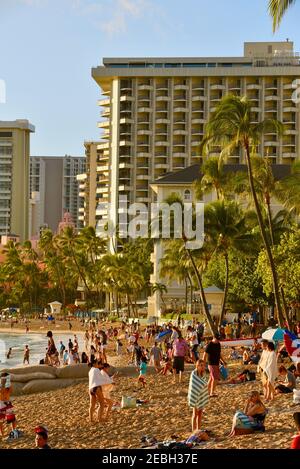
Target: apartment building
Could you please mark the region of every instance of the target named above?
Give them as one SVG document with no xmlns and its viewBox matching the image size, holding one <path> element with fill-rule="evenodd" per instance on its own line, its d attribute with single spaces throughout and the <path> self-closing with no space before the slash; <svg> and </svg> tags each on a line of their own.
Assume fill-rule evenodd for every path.
<svg viewBox="0 0 300 469">
<path fill-rule="evenodd" d="M 0 121 L 0 235 L 6 235 L 10 233 L 16 233 L 20 238 L 21 242 L 28 238 L 29 210 L 29 175 L 30 153 L 30 134 L 34 132 L 36 128 L 27 120 L 20 119 L 13 121 Z"/>
<path fill-rule="evenodd" d="M 54 233 L 56 230 L 64 212 L 69 212 L 73 219 L 77 228 L 81 228 L 81 223 L 78 219 L 78 215 L 81 201 L 80 202 L 78 183 L 76 176 L 85 171 L 85 157 L 74 157 L 66 154 L 64 157 L 56 156 L 32 156 L 30 159 L 30 193 L 32 198 L 38 206 L 39 215 L 35 217 L 38 221 L 33 231 L 39 231 L 39 225 L 47 225 Z M 32 231 L 31 235 L 37 235 L 38 233 Z"/>
<path fill-rule="evenodd" d="M 223 96 L 229 93 L 248 96 L 252 103 L 253 123 L 268 118 L 276 118 L 284 123 L 284 133 L 279 139 L 275 133 L 265 133 L 258 149 L 258 154 L 271 158 L 274 164 L 289 164 L 299 157 L 300 146 L 299 133 L 299 106 L 294 99 L 296 83 L 300 69 L 299 55 L 294 52 L 293 42 L 275 42 L 245 43 L 243 57 L 175 58 L 105 58 L 102 65 L 92 69 L 92 76 L 99 86 L 104 97 L 98 101 L 102 109 L 102 119 L 98 124 L 102 132 L 102 141 L 97 147 L 103 151 L 102 162 L 104 168 L 110 167 L 107 179 L 107 169 L 103 169 L 102 195 L 110 202 L 109 217 L 113 223 L 118 224 L 119 198 L 126 197 L 129 203 L 136 202 L 150 203 L 153 196 L 149 184 L 165 174 L 201 162 L 200 143 L 204 134 L 205 124 Z M 243 164 L 244 160 L 243 150 L 237 147 L 227 162 L 231 164 Z M 218 154 L 218 148 L 211 148 L 211 155 Z"/>
<path fill-rule="evenodd" d="M 106 214 L 106 209 L 101 208 L 101 202 L 106 203 L 108 202 L 107 198 L 103 198 L 102 187 L 105 177 L 105 186 L 108 181 L 108 167 L 103 158 L 103 151 L 98 148 L 100 141 L 85 141 L 84 144 L 85 148 L 86 172 L 82 174 L 77 174 L 77 179 L 79 186 L 80 207 L 79 210 L 79 220 L 83 227 L 92 226 L 95 228 L 102 217 L 103 213 Z"/>
</svg>

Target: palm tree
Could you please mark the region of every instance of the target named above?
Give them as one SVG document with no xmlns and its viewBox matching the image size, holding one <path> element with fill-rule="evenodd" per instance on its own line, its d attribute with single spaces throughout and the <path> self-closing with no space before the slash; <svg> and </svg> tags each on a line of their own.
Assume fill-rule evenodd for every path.
<svg viewBox="0 0 300 469">
<path fill-rule="evenodd" d="M 161 283 L 155 283 L 151 285 L 151 290 L 153 294 L 156 292 L 158 292 L 160 296 L 162 302 L 163 302 L 165 308 L 166 306 L 163 296 L 164 293 L 167 293 L 167 287 L 165 284 Z"/>
<path fill-rule="evenodd" d="M 223 199 L 225 194 L 225 190 L 228 180 L 228 175 L 224 173 L 224 166 L 223 162 L 217 157 L 208 157 L 205 161 L 201 168 L 203 175 L 201 179 L 196 181 L 195 186 L 196 192 L 196 196 L 200 201 L 203 195 L 211 192 L 215 190 L 218 200 Z"/>
<path fill-rule="evenodd" d="M 221 147 L 220 158 L 222 159 L 231 154 L 232 150 L 239 146 L 243 148 L 246 159 L 248 171 L 249 183 L 262 238 L 269 262 L 272 274 L 274 294 L 278 313 L 279 326 L 284 327 L 284 320 L 280 298 L 278 278 L 273 255 L 267 233 L 258 198 L 255 187 L 255 181 L 253 175 L 251 154 L 256 153 L 256 148 L 263 134 L 271 131 L 279 133 L 283 133 L 283 125 L 279 121 L 270 119 L 265 120 L 258 123 L 253 123 L 253 114 L 251 110 L 252 104 L 246 97 L 228 95 L 223 97 L 217 108 L 206 125 L 206 132 L 201 147 L 207 151 L 210 144 Z"/>
<path fill-rule="evenodd" d="M 269 12 L 273 20 L 273 32 L 277 31 L 276 30 L 279 26 L 283 17 L 288 9 L 290 7 L 296 3 L 296 0 L 269 0 L 269 4 L 268 6 Z"/>
<path fill-rule="evenodd" d="M 229 284 L 229 251 L 233 252 L 242 253 L 249 252 L 249 242 L 253 242 L 254 238 L 249 232 L 249 228 L 247 222 L 247 214 L 241 210 L 240 206 L 235 202 L 215 201 L 205 207 L 205 230 L 209 240 L 215 245 L 215 253 L 223 255 L 225 262 L 225 278 L 224 295 L 221 313 L 219 321 L 219 325 L 221 325 L 225 315 L 225 309 Z M 254 249 L 252 243 L 250 248 Z"/>
<path fill-rule="evenodd" d="M 300 215 L 300 162 L 294 162 L 291 168 L 291 174 L 280 181 L 277 182 L 276 187 L 276 196 L 277 198 L 289 212 L 295 215 Z"/>
</svg>

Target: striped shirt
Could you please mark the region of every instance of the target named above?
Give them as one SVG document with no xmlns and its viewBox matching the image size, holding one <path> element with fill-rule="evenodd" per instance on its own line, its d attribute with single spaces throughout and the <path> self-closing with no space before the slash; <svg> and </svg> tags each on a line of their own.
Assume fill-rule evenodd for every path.
<svg viewBox="0 0 300 469">
<path fill-rule="evenodd" d="M 198 409 L 204 408 L 207 404 L 209 400 L 207 382 L 205 378 L 198 376 L 197 371 L 198 370 L 194 370 L 191 374 L 190 378 L 188 394 L 188 403 L 190 407 L 194 407 Z"/>
</svg>

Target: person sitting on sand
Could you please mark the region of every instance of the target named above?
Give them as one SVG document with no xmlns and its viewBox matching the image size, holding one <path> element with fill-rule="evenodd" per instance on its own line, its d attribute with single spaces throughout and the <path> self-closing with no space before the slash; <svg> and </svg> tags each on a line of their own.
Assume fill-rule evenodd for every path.
<svg viewBox="0 0 300 469">
<path fill-rule="evenodd" d="M 167 355 L 165 355 L 163 360 L 161 364 L 162 366 L 161 370 L 160 370 L 159 374 L 161 374 L 164 376 L 166 375 L 169 370 L 171 374 L 173 374 L 172 363 L 172 362 L 171 358 Z"/>
<path fill-rule="evenodd" d="M 283 380 L 282 382 L 276 385 L 275 390 L 275 394 L 290 393 L 294 392 L 293 391 L 296 387 L 296 379 L 293 373 L 292 372 L 287 370 L 285 366 L 281 365 L 279 368 L 279 375 Z"/>
<path fill-rule="evenodd" d="M 260 395 L 258 391 L 252 391 L 248 400 L 247 401 L 243 412 L 239 411 L 236 412 L 233 419 L 232 430 L 228 437 L 239 435 L 243 435 L 252 433 L 256 431 L 265 431 L 264 422 L 267 412 L 267 410 L 260 398 Z"/>
<path fill-rule="evenodd" d="M 293 415 L 294 422 L 295 422 L 298 433 L 297 434 L 293 436 L 293 439 L 291 444 L 290 449 L 300 449 L 300 412 L 295 412 Z"/>
<path fill-rule="evenodd" d="M 209 400 L 207 379 L 206 381 L 205 376 L 205 362 L 202 360 L 198 360 L 195 365 L 195 370 L 191 373 L 188 392 L 188 403 L 191 408 L 193 408 L 192 423 L 192 431 L 200 430 L 203 411 Z"/>
<path fill-rule="evenodd" d="M 242 346 L 241 348 L 242 354 L 242 360 L 244 365 L 247 365 L 249 363 L 250 359 L 250 357 L 248 349 Z"/>
<path fill-rule="evenodd" d="M 146 383 L 145 377 L 147 369 L 147 360 L 145 356 L 142 356 L 141 359 L 140 364 L 138 369 L 139 373 L 138 382 L 142 384 L 142 387 L 145 387 Z"/>
<path fill-rule="evenodd" d="M 86 353 L 86 352 L 83 351 L 81 355 L 81 363 L 85 363 L 88 364 L 89 362 L 88 357 Z"/>
<path fill-rule="evenodd" d="M 240 354 L 239 354 L 235 348 L 236 347 L 231 347 L 231 351 L 232 350 L 230 355 L 230 359 L 233 360 L 237 360 L 241 358 L 242 358 Z"/>
</svg>

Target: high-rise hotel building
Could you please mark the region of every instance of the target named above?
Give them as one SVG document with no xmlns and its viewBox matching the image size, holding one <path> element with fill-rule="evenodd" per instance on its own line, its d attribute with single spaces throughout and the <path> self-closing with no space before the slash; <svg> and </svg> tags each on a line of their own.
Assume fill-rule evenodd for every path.
<svg viewBox="0 0 300 469">
<path fill-rule="evenodd" d="M 299 157 L 300 146 L 299 123 L 299 106 L 295 101 L 296 81 L 300 76 L 300 58 L 294 51 L 292 42 L 275 42 L 245 43 L 243 57 L 183 58 L 105 58 L 101 66 L 92 69 L 92 76 L 100 87 L 103 98 L 98 102 L 102 109 L 102 119 L 99 123 L 102 133 L 98 149 L 102 151 L 97 182 L 98 202 L 110 202 L 110 219 L 117 223 L 116 217 L 119 210 L 118 199 L 127 196 L 128 202 L 150 202 L 152 196 L 149 184 L 168 172 L 179 170 L 195 163 L 201 163 L 200 142 L 203 137 L 206 123 L 223 96 L 229 93 L 241 96 L 246 95 L 252 103 L 253 123 L 268 118 L 278 119 L 284 123 L 284 133 L 279 139 L 275 133 L 265 133 L 258 149 L 259 154 L 271 158 L 274 163 L 291 163 Z M 237 148 L 229 159 L 228 163 L 244 163 L 242 149 Z M 212 149 L 212 155 L 218 150 Z"/>
<path fill-rule="evenodd" d="M 14 121 L 0 121 L 0 235 L 7 235 L 13 233 L 19 236 L 21 241 L 28 239 L 29 231 L 29 176 L 30 154 L 30 134 L 35 131 L 35 127 L 30 124 L 28 120 L 18 119 Z"/>
</svg>

